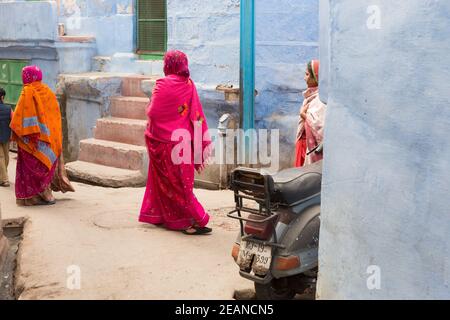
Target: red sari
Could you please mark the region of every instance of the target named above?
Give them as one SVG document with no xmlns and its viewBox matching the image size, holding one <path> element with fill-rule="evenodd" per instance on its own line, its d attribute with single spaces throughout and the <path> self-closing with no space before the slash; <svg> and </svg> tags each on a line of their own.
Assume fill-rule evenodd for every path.
<svg viewBox="0 0 450 320">
<path fill-rule="evenodd" d="M 300 167 L 304 166 L 306 158 L 307 143 L 306 136 L 307 135 L 303 134 L 300 139 L 297 140 L 296 147 L 295 156 L 296 154 L 295 163 L 295 167 Z"/>
<path fill-rule="evenodd" d="M 308 149 L 306 124 L 301 115 L 299 115 L 299 120 L 297 133 L 296 152 L 295 151 L 296 158 L 294 163 L 295 167 L 301 167 L 306 164 L 307 156 Z M 303 110 L 307 110 L 312 102 L 318 97 L 319 90 L 318 87 L 312 87 L 303 92 L 304 100 L 301 108 L 300 109 L 300 114 L 301 114 Z"/>
<path fill-rule="evenodd" d="M 42 162 L 26 151 L 19 147 L 18 150 L 16 173 L 16 181 L 15 185 L 16 197 L 18 199 L 29 199 L 45 191 L 50 186 L 57 167 L 56 161 L 50 170 Z"/>
<path fill-rule="evenodd" d="M 209 216 L 194 195 L 194 172 L 203 170 L 210 151 L 210 141 L 207 135 L 208 127 L 194 82 L 189 77 L 189 70 L 187 66 L 187 57 L 179 51 L 171 51 L 165 57 L 165 70 L 166 77 L 157 81 L 147 113 L 149 119 L 146 134 L 146 142 L 150 161 L 147 186 L 140 213 L 139 221 L 156 225 L 161 224 L 171 230 L 184 230 L 193 226 L 204 227 L 209 223 Z M 183 137 L 173 136 L 178 132 L 186 133 Z"/>
</svg>

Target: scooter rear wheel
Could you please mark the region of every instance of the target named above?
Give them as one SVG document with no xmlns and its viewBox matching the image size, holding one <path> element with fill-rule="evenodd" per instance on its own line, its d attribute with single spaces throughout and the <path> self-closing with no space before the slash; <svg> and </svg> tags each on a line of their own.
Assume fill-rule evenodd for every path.
<svg viewBox="0 0 450 320">
<path fill-rule="evenodd" d="M 258 300 L 292 300 L 296 294 L 295 290 L 292 289 L 287 286 L 279 286 L 273 282 L 277 280 L 272 280 L 269 284 L 264 284 L 254 283 L 255 288 L 256 296 Z"/>
</svg>

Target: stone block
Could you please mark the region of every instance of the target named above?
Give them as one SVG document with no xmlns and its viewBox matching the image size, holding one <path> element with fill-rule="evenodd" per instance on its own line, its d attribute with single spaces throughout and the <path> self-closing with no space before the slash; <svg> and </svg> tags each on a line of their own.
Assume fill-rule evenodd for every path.
<svg viewBox="0 0 450 320">
<path fill-rule="evenodd" d="M 106 187 L 118 188 L 125 187 L 145 187 L 147 176 L 143 175 L 141 171 L 137 170 L 129 170 L 116 168 L 80 161 L 76 161 L 66 164 L 67 174 L 74 180 L 89 183 Z"/>
<path fill-rule="evenodd" d="M 146 148 L 144 147 L 103 140 L 90 139 L 80 141 L 80 147 L 79 160 L 82 161 L 98 164 L 106 166 L 131 170 L 138 170 L 145 172 L 147 169 L 148 164 Z"/>
</svg>

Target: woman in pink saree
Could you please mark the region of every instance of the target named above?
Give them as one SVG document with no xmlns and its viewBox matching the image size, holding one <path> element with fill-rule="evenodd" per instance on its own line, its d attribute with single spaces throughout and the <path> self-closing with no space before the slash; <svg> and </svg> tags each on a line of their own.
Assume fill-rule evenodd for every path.
<svg viewBox="0 0 450 320">
<path fill-rule="evenodd" d="M 208 138 L 204 140 L 207 135 L 208 127 L 194 82 L 190 78 L 187 55 L 179 51 L 170 51 L 164 57 L 164 78 L 157 80 L 147 112 L 148 118 L 148 123 L 145 135 L 149 158 L 149 168 L 147 185 L 140 213 L 140 222 L 158 225 L 162 225 L 171 230 L 176 230 L 191 235 L 206 234 L 213 230 L 207 227 L 210 218 L 196 198 L 193 192 L 194 186 L 194 171 L 200 172 L 204 167 L 210 151 L 210 142 Z"/>
<path fill-rule="evenodd" d="M 319 68 L 320 64 L 318 60 L 312 60 L 308 64 L 304 79 L 308 87 L 306 91 L 303 91 L 304 101 L 300 111 L 299 121 L 297 134 L 296 157 L 295 166 L 298 167 L 314 163 L 323 159 L 323 149 L 322 145 L 323 141 L 324 126 L 326 111 L 326 105 L 322 103 L 319 97 Z"/>
</svg>

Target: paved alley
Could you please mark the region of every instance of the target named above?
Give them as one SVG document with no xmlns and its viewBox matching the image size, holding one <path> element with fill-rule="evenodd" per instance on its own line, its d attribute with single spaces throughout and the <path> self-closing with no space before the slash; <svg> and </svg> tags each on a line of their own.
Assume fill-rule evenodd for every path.
<svg viewBox="0 0 450 320">
<path fill-rule="evenodd" d="M 196 190 L 196 195 L 212 216 L 211 225 L 214 230 L 212 236 L 190 237 L 178 232 L 172 232 L 158 227 L 140 224 L 137 220 L 144 188 L 110 189 L 75 183 L 76 193 L 64 194 L 56 193 L 57 205 L 47 207 L 17 207 L 15 203 L 14 186 L 0 189 L 0 197 L 3 219 L 27 218 L 18 259 L 19 266 L 16 275 L 16 288 L 20 299 L 232 299 L 235 290 L 251 289 L 252 283 L 240 277 L 230 254 L 238 229 L 238 223 L 226 217 L 227 210 L 233 206 L 233 197 L 230 191 L 218 191 Z M 81 288 L 69 289 L 72 276 L 80 271 Z M 9 168 L 10 181 L 14 183 L 15 162 L 16 154 L 11 154 L 12 162 Z"/>
</svg>

